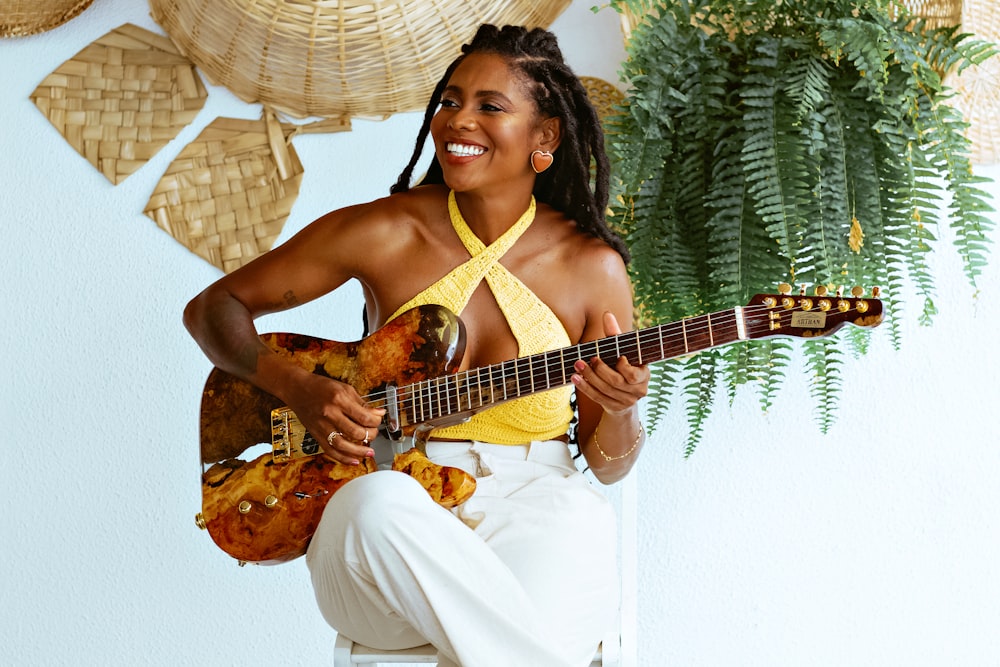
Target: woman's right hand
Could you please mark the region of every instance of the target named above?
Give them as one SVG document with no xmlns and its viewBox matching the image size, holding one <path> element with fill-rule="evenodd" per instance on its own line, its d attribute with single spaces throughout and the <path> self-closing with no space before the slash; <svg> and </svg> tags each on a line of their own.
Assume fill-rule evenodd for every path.
<svg viewBox="0 0 1000 667">
<path fill-rule="evenodd" d="M 324 456 L 332 460 L 351 465 L 358 465 L 363 458 L 375 456 L 370 443 L 377 435 L 385 409 L 370 407 L 350 384 L 308 372 L 296 384 L 294 395 L 288 397 L 288 405 L 321 446 Z"/>
</svg>

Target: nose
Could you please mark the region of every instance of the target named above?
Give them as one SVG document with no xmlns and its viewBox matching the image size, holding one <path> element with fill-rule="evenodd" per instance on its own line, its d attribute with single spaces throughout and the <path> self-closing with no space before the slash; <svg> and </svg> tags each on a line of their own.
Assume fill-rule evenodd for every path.
<svg viewBox="0 0 1000 667">
<path fill-rule="evenodd" d="M 470 130 L 476 128 L 476 122 L 474 116 L 463 107 L 459 107 L 449 118 L 448 125 L 449 129 L 462 130 Z"/>
</svg>

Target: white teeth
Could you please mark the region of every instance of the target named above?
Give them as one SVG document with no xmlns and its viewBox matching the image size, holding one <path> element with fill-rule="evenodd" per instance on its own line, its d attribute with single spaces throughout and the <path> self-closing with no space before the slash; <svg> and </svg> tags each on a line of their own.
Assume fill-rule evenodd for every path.
<svg viewBox="0 0 1000 667">
<path fill-rule="evenodd" d="M 486 152 L 486 149 L 482 147 L 468 145 L 453 143 L 448 143 L 446 146 L 446 150 L 450 153 L 461 156 L 473 156 L 480 155 Z"/>
</svg>

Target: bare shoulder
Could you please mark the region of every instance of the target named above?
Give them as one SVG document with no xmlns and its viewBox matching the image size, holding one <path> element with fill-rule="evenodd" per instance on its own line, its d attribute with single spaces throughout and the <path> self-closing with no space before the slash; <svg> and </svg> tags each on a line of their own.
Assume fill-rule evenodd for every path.
<svg viewBox="0 0 1000 667">
<path fill-rule="evenodd" d="M 532 290 L 550 306 L 561 320 L 574 340 L 579 340 L 586 335 L 585 331 L 606 312 L 614 312 L 624 327 L 631 321 L 632 290 L 628 271 L 622 256 L 605 241 L 579 229 L 575 222 L 562 214 L 546 207 L 539 219 L 543 224 L 539 226 L 535 243 L 536 255 L 545 258 L 538 265 L 537 271 L 526 268 L 525 275 Z"/>
<path fill-rule="evenodd" d="M 446 211 L 447 201 L 447 191 L 437 187 L 421 187 L 368 202 L 336 210 L 324 215 L 309 226 L 313 234 L 334 236 L 343 241 L 352 240 L 362 240 L 374 243 L 397 243 L 412 233 L 420 234 L 426 231 L 427 225 L 440 218 L 442 210 Z"/>
</svg>

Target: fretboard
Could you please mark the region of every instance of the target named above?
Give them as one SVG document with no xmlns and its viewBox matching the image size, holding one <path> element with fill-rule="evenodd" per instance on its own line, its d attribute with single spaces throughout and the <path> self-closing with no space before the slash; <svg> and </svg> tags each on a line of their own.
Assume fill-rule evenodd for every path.
<svg viewBox="0 0 1000 667">
<path fill-rule="evenodd" d="M 555 350 L 540 353 L 427 380 L 409 385 L 399 391 L 400 409 L 406 414 L 408 423 L 415 424 L 436 420 L 451 415 L 476 412 L 495 404 L 570 384 L 576 361 L 597 358 L 613 366 L 621 356 L 634 365 L 642 365 L 679 357 L 745 339 L 746 331 L 742 307 L 727 310 L 628 332 Z"/>
</svg>

